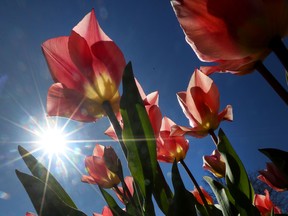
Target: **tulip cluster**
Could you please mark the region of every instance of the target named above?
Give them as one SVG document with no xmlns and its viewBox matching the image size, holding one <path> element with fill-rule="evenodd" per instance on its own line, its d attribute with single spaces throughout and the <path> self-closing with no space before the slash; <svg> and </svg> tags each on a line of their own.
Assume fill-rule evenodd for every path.
<svg viewBox="0 0 288 216">
<path fill-rule="evenodd" d="M 235 1 L 222 0 L 217 2 L 210 0 L 172 0 L 171 4 L 188 42 L 201 61 L 218 63 L 212 66 L 203 66 L 193 72 L 186 91 L 177 92 L 179 104 L 190 126 L 181 126 L 162 114 L 159 104 L 159 95 L 157 91 L 146 95 L 140 84 L 133 75 L 131 63 L 126 64 L 123 53 L 118 47 L 104 32 L 99 25 L 93 9 L 72 30 L 71 35 L 47 40 L 41 45 L 52 77 L 55 82 L 49 89 L 47 99 L 47 112 L 49 116 L 60 116 L 83 122 L 93 122 L 100 118 L 107 116 L 111 125 L 104 133 L 120 144 L 126 160 L 131 176 L 125 174 L 121 162 L 113 148 L 96 144 L 92 155 L 85 158 L 85 167 L 89 175 L 82 175 L 82 182 L 97 185 L 107 203 L 101 214 L 94 213 L 93 216 L 128 215 L 155 215 L 154 207 L 156 203 L 165 215 L 274 215 L 281 214 L 281 209 L 273 204 L 269 196 L 268 190 L 263 190 L 265 195 L 255 194 L 244 167 L 225 134 L 221 129 L 215 134 L 221 122 L 233 120 L 232 106 L 228 105 L 221 111 L 220 94 L 216 85 L 209 75 L 215 72 L 229 72 L 239 74 L 249 73 L 256 69 L 263 68 L 261 63 L 272 50 L 276 52 L 281 44 L 281 38 L 288 34 L 288 1 L 284 0 L 271 1 L 251 0 Z M 189 148 L 189 142 L 186 136 L 201 138 L 211 135 L 215 148 L 210 156 L 203 156 L 203 168 L 213 174 L 216 178 L 204 177 L 216 196 L 214 200 L 203 187 L 199 185 L 185 162 L 185 158 Z M 277 191 L 284 191 L 288 189 L 287 152 L 281 151 L 281 156 L 271 153 L 279 150 L 264 149 L 263 151 L 273 161 L 267 164 L 267 169 L 259 172 L 259 179 Z M 50 208 L 48 203 L 44 210 L 34 205 L 38 214 L 46 210 L 45 215 L 84 215 L 76 206 L 66 193 L 57 194 L 61 186 L 53 179 L 53 183 L 47 182 L 49 196 L 55 195 L 63 209 Z M 172 163 L 172 175 L 173 193 L 163 174 L 159 162 Z M 186 189 L 177 165 L 182 165 L 194 185 L 192 193 Z M 278 86 L 276 90 L 284 100 L 288 98 L 288 94 Z M 124 207 L 120 207 L 111 195 L 109 189 L 113 190 Z M 18 176 L 25 188 L 28 187 L 25 176 L 17 171 Z M 36 159 L 29 156 L 27 166 L 31 168 Z M 118 93 L 121 80 L 123 84 L 123 94 Z M 28 157 L 24 150 L 19 149 L 22 158 Z M 32 174 L 40 179 L 38 172 Z M 43 172 L 43 167 L 36 167 Z M 222 182 L 217 179 L 226 178 Z M 25 215 L 32 216 L 32 212 Z"/>
</svg>

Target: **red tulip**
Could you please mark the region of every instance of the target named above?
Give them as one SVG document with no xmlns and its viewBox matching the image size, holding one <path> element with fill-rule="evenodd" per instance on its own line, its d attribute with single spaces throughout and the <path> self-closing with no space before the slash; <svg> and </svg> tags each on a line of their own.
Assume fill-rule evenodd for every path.
<svg viewBox="0 0 288 216">
<path fill-rule="evenodd" d="M 161 125 L 162 114 L 158 105 L 159 97 L 159 95 L 157 91 L 151 93 L 147 95 L 144 92 L 139 82 L 135 79 L 136 84 L 138 88 L 140 95 L 142 99 L 149 118 L 151 124 L 154 132 L 155 137 L 158 137 Z M 110 126 L 105 132 L 106 135 L 110 136 L 113 140 L 118 140 L 117 136 L 112 126 Z M 122 118 L 120 114 L 120 112 L 117 116 L 117 118 L 121 126 L 122 128 L 123 126 Z"/>
<path fill-rule="evenodd" d="M 94 149 L 93 154 L 92 156 L 87 156 L 85 159 L 85 165 L 87 170 L 89 174 L 89 176 L 85 175 L 82 176 L 82 181 L 91 184 L 96 184 L 104 188 L 111 188 L 118 184 L 119 184 L 120 180 L 118 176 L 107 168 L 105 161 L 103 157 L 104 153 L 104 146 L 97 144 Z M 115 160 L 117 159 L 116 157 Z"/>
<path fill-rule="evenodd" d="M 265 189 L 265 195 L 262 195 L 256 194 L 254 200 L 254 204 L 257 208 L 262 216 L 270 216 L 271 214 L 272 209 L 274 209 L 274 213 L 276 214 L 280 214 L 282 213 L 280 208 L 274 205 L 270 199 L 270 196 L 268 190 Z"/>
<path fill-rule="evenodd" d="M 97 21 L 93 10 L 85 16 L 73 29 L 70 36 L 64 36 L 47 40 L 41 46 L 52 76 L 55 82 L 50 88 L 48 92 L 47 103 L 47 111 L 49 116 L 61 116 L 70 118 L 75 120 L 87 122 L 94 121 L 106 114 L 101 106 L 104 101 L 109 101 L 114 111 L 118 113 L 119 107 L 119 94 L 118 89 L 122 76 L 125 65 L 125 60 L 121 51 L 117 46 L 102 30 Z"/>
<path fill-rule="evenodd" d="M 196 53 L 200 60 L 211 62 L 219 62 L 222 71 L 232 71 L 240 73 L 246 73 L 252 70 L 246 70 L 251 66 L 251 62 L 255 62 L 264 58 L 270 53 L 269 46 L 271 41 L 276 37 L 283 37 L 288 35 L 288 2 L 285 0 L 271 0 L 267 1 L 257 0 L 241 0 L 243 1 L 227 0 L 216 1 L 208 0 L 172 0 L 171 3 L 180 24 L 186 36 L 186 40 Z"/>
<path fill-rule="evenodd" d="M 208 205 L 212 205 L 214 204 L 213 199 L 204 188 L 200 186 L 200 188 L 208 204 Z M 194 190 L 192 192 L 193 195 L 197 200 L 199 204 L 204 205 L 204 204 L 197 189 L 195 187 Z"/>
<path fill-rule="evenodd" d="M 102 214 L 94 213 L 93 212 L 93 216 L 113 216 L 113 214 L 109 207 L 108 206 L 104 206 L 102 212 Z"/>
<path fill-rule="evenodd" d="M 171 128 L 175 125 L 176 125 L 172 120 L 166 117 L 162 118 L 162 123 L 159 136 L 157 140 L 157 160 L 163 162 L 173 163 L 175 159 L 177 162 L 184 159 L 188 150 L 189 146 L 189 144 L 188 140 L 186 140 L 184 136 L 170 136 L 171 132 Z"/>
<path fill-rule="evenodd" d="M 206 170 L 210 171 L 215 177 L 220 178 L 224 177 L 225 175 L 225 163 L 222 157 L 221 156 L 220 152 L 218 150 L 214 150 L 210 156 L 203 156 L 203 168 Z"/>
<path fill-rule="evenodd" d="M 187 134 L 198 138 L 206 136 L 209 132 L 209 131 L 217 129 L 219 125 L 222 120 L 227 120 L 232 121 L 233 117 L 232 108 L 229 104 L 221 113 L 218 113 L 220 105 L 219 94 L 217 86 L 214 84 L 213 80 L 204 74 L 199 70 L 196 69 L 192 76 L 188 87 L 186 92 L 181 92 L 177 93 L 179 103 L 182 108 L 184 113 L 189 120 L 191 128 L 180 126 L 174 126 L 172 130 L 172 135 L 180 135 Z"/>
<path fill-rule="evenodd" d="M 267 169 L 258 172 L 262 175 L 257 176 L 259 177 L 257 178 L 269 185 L 270 187 L 279 192 L 282 191 L 284 191 L 288 189 L 288 180 L 284 173 L 272 163 L 267 163 Z"/>
</svg>

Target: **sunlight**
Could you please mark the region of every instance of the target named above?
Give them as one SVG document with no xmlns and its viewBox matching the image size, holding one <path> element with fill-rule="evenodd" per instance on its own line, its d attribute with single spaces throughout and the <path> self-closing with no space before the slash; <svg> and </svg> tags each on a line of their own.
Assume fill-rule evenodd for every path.
<svg viewBox="0 0 288 216">
<path fill-rule="evenodd" d="M 63 134 L 61 130 L 57 128 L 51 128 L 46 131 L 43 132 L 40 136 L 39 145 L 40 143 L 40 148 L 42 148 L 46 154 L 47 154 L 50 156 L 64 154 L 66 149 L 66 143 L 65 134 Z"/>
</svg>

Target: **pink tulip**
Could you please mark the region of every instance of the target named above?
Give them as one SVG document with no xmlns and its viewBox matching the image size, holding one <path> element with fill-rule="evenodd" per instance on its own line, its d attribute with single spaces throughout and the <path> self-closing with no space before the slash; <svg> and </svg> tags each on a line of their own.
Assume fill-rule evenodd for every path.
<svg viewBox="0 0 288 216">
<path fill-rule="evenodd" d="M 221 71 L 232 71 L 235 73 L 242 73 L 252 72 L 251 68 L 256 61 L 264 59 L 270 52 L 269 46 L 272 40 L 276 37 L 285 37 L 288 33 L 288 2 L 285 0 L 271 0 L 267 1 L 257 0 L 241 0 L 243 1 L 227 0 L 216 1 L 208 0 L 172 0 L 171 3 L 180 24 L 186 36 L 186 40 L 196 53 L 200 60 L 210 62 L 219 62 Z"/>
<path fill-rule="evenodd" d="M 173 163 L 175 159 L 177 162 L 184 159 L 189 148 L 189 144 L 188 140 L 186 140 L 184 136 L 170 136 L 171 132 L 171 128 L 176 125 L 172 120 L 166 117 L 162 118 L 162 123 L 159 136 L 157 140 L 157 160 L 163 162 Z"/>
<path fill-rule="evenodd" d="M 208 205 L 212 205 L 214 204 L 213 199 L 204 188 L 200 186 L 200 188 L 208 204 Z M 193 196 L 195 197 L 199 204 L 204 205 L 203 201 L 200 196 L 199 192 L 195 187 L 194 190 L 192 192 Z"/>
<path fill-rule="evenodd" d="M 107 168 L 105 161 L 103 157 L 104 153 L 104 146 L 97 144 L 94 149 L 93 154 L 92 156 L 87 156 L 85 159 L 85 165 L 87 170 L 89 174 L 89 176 L 85 175 L 82 176 L 82 181 L 91 184 L 96 184 L 104 188 L 111 188 L 119 184 L 120 180 L 118 176 Z"/>
<path fill-rule="evenodd" d="M 49 116 L 61 116 L 80 121 L 89 122 L 94 121 L 104 115 L 106 115 L 102 107 L 102 103 L 107 101 L 111 104 L 114 111 L 118 113 L 119 107 L 119 94 L 118 89 L 122 76 L 125 65 L 125 60 L 121 51 L 117 46 L 102 30 L 97 21 L 93 9 L 74 27 L 70 35 L 50 39 L 42 44 L 42 49 L 52 76 L 55 82 L 49 89 L 47 99 L 47 111 Z"/>
<path fill-rule="evenodd" d="M 93 216 L 113 216 L 113 214 L 109 207 L 108 206 L 104 206 L 102 212 L 102 214 L 94 213 L 93 212 Z"/>
<path fill-rule="evenodd" d="M 274 205 L 270 199 L 270 196 L 268 190 L 265 189 L 265 195 L 262 195 L 256 194 L 254 200 L 254 204 L 259 211 L 261 215 L 262 216 L 270 216 L 271 214 L 272 209 L 274 209 L 274 213 L 276 214 L 280 214 L 282 213 L 280 208 Z"/>
<path fill-rule="evenodd" d="M 288 189 L 288 180 L 284 173 L 272 163 L 267 163 L 267 169 L 258 172 L 262 175 L 257 176 L 259 177 L 257 178 L 269 185 L 270 187 L 279 192 L 282 191 L 284 191 Z"/>
<path fill-rule="evenodd" d="M 135 79 L 136 84 L 138 88 L 140 95 L 142 99 L 149 118 L 152 127 L 154 132 L 155 137 L 158 137 L 161 125 L 162 114 L 158 105 L 159 97 L 159 93 L 156 91 L 151 93 L 147 95 L 144 92 L 139 82 Z M 105 134 L 115 140 L 118 140 L 117 136 L 112 126 L 110 126 L 105 132 Z M 120 114 L 120 112 L 117 116 L 117 118 L 121 126 L 122 128 L 123 126 L 122 118 Z"/>
<path fill-rule="evenodd" d="M 224 177 L 225 175 L 225 163 L 222 157 L 221 156 L 220 152 L 218 150 L 214 150 L 210 156 L 203 156 L 203 168 L 206 170 L 210 171 L 215 177 L 220 178 Z"/>
<path fill-rule="evenodd" d="M 204 74 L 199 70 L 196 69 L 192 76 L 186 92 L 181 92 L 177 93 L 179 103 L 182 108 L 184 113 L 189 120 L 191 128 L 180 126 L 174 126 L 172 130 L 172 135 L 180 135 L 187 134 L 196 137 L 200 138 L 205 136 L 211 131 L 217 129 L 221 121 L 226 120 L 233 121 L 232 107 L 228 104 L 226 107 L 220 114 L 219 112 L 220 102 L 218 89 L 213 80 Z"/>
</svg>

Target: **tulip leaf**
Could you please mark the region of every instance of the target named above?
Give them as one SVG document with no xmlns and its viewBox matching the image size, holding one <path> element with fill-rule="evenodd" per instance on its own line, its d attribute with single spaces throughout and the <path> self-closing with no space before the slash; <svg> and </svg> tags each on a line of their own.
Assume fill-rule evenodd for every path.
<svg viewBox="0 0 288 216">
<path fill-rule="evenodd" d="M 173 194 L 166 181 L 160 166 L 158 162 L 157 164 L 157 174 L 155 180 L 155 185 L 153 193 L 155 199 L 159 207 L 166 216 L 168 212 L 169 211 L 169 207 L 171 203 L 173 198 Z"/>
<path fill-rule="evenodd" d="M 252 186 L 250 182 L 246 171 L 243 164 L 224 133 L 220 128 L 218 136 L 219 136 L 219 143 L 217 147 L 223 158 L 225 162 L 226 169 L 226 173 L 225 178 L 228 189 L 231 195 L 235 201 L 235 205 L 241 216 L 242 215 L 259 215 L 259 212 L 252 204 L 254 200 L 254 191 Z"/>
<path fill-rule="evenodd" d="M 282 150 L 271 148 L 267 148 L 263 149 L 259 149 L 259 151 L 268 157 L 275 165 L 280 170 L 285 174 L 287 179 L 288 179 L 288 152 Z"/>
<path fill-rule="evenodd" d="M 18 150 L 22 158 L 31 172 L 33 176 L 39 178 L 42 182 L 46 182 L 47 185 L 49 185 L 50 189 L 54 191 L 60 199 L 68 205 L 74 208 L 77 208 L 73 201 L 63 188 L 55 178 L 38 160 L 29 152 L 21 146 L 18 146 Z"/>
<path fill-rule="evenodd" d="M 50 186 L 37 177 L 21 172 L 17 170 L 16 171 L 17 176 L 19 180 L 20 180 L 29 196 L 36 211 L 38 215 L 45 216 L 57 215 L 58 216 L 87 216 L 79 210 L 68 205 L 64 202 L 61 199 L 55 191 L 50 188 Z"/>
<path fill-rule="evenodd" d="M 229 192 L 222 184 L 214 180 L 210 177 L 209 176 L 205 176 L 203 177 L 210 186 L 218 202 L 221 207 L 222 212 L 224 216 L 232 216 L 237 215 L 237 210 L 236 210 L 234 205 L 233 204 L 234 201 Z"/>
<path fill-rule="evenodd" d="M 168 215 L 189 215 L 193 216 L 194 215 L 196 216 L 197 214 L 195 206 L 197 201 L 196 200 L 192 193 L 187 190 L 186 189 L 182 180 L 177 166 L 176 160 L 173 164 L 172 169 L 172 181 L 175 193 L 169 211 Z"/>
<path fill-rule="evenodd" d="M 131 215 L 124 211 L 118 206 L 116 202 L 111 195 L 107 192 L 101 187 L 99 185 L 99 188 L 102 194 L 110 209 L 113 213 L 114 216 L 131 216 Z"/>
<path fill-rule="evenodd" d="M 128 165 L 134 180 L 138 185 L 142 195 L 148 202 L 151 198 L 154 185 L 154 181 L 157 169 L 156 148 L 156 143 L 153 130 L 149 118 L 135 82 L 132 69 L 131 63 L 128 63 L 125 69 L 123 77 L 123 93 L 120 104 L 121 113 L 124 125 L 122 137 L 127 149 L 127 155 Z"/>
</svg>

